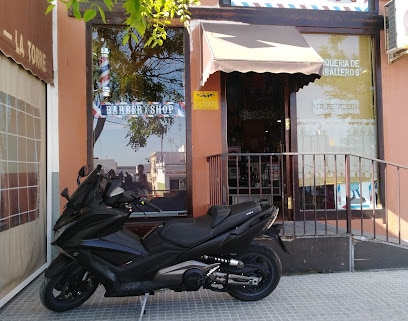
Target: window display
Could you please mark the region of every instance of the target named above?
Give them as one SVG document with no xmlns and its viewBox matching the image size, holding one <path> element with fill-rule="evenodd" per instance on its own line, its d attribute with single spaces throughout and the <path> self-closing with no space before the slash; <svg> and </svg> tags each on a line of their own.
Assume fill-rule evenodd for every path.
<svg viewBox="0 0 408 321">
<path fill-rule="evenodd" d="M 299 152 L 310 152 L 323 154 L 338 153 L 351 153 L 367 157 L 377 158 L 376 109 L 373 67 L 373 54 L 371 37 L 367 36 L 316 34 L 303 35 L 324 60 L 324 67 L 323 76 L 297 93 L 297 143 Z M 331 194 L 336 193 L 336 202 L 332 201 L 333 207 L 343 208 L 345 203 L 345 187 L 346 171 L 344 159 L 338 159 L 331 157 L 316 156 L 315 158 L 305 157 L 299 164 L 299 186 L 305 188 L 307 195 L 311 186 L 332 185 Z M 355 163 L 350 164 L 351 190 L 355 195 L 354 200 L 359 207 L 361 203 L 365 209 L 371 207 L 373 198 L 369 195 L 374 188 L 373 184 L 377 179 L 372 177 L 372 165 L 368 160 L 359 164 Z M 354 185 L 360 185 L 360 192 L 356 193 Z"/>
</svg>

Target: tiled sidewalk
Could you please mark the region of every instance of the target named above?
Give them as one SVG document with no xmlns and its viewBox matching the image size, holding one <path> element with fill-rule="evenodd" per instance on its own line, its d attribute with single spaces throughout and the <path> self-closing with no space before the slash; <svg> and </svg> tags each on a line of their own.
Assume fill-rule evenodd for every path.
<svg viewBox="0 0 408 321">
<path fill-rule="evenodd" d="M 348 320 L 359 321 L 377 321 L 381 320 L 394 321 L 408 320 L 408 270 L 395 270 L 391 271 L 350 272 L 326 274 L 313 274 L 290 276 L 283 276 L 276 290 L 265 299 L 255 302 L 239 302 L 225 293 L 217 293 L 206 290 L 195 292 L 176 293 L 168 290 L 159 292 L 149 297 L 143 321 L 162 321 L 166 320 L 179 321 L 224 321 L 235 320 L 268 321 L 275 320 L 334 321 Z M 82 320 L 138 320 L 141 309 L 139 299 L 135 297 L 125 298 L 103 298 L 104 290 L 101 286 L 97 291 L 86 303 L 74 310 L 62 313 L 51 312 L 42 306 L 38 293 L 42 278 L 41 276 L 0 310 L 0 321 L 57 320 Z"/>
</svg>

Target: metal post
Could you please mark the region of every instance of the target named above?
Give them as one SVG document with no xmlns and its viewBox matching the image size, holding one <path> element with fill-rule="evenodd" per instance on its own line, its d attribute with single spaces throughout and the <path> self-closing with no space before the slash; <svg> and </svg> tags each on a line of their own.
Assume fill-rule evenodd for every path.
<svg viewBox="0 0 408 321">
<path fill-rule="evenodd" d="M 350 155 L 345 155 L 345 171 L 346 195 L 346 205 L 347 225 L 347 233 L 351 234 L 351 228 L 352 230 L 351 223 L 351 214 L 352 216 L 351 209 L 350 189 Z"/>
</svg>

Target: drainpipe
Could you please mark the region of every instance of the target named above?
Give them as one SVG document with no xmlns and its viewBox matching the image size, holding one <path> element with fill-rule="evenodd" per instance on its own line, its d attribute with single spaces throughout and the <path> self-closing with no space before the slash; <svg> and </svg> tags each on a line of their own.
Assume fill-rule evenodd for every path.
<svg viewBox="0 0 408 321">
<path fill-rule="evenodd" d="M 349 262 L 350 272 L 354 272 L 355 270 L 355 266 L 354 261 L 355 263 L 354 256 L 354 249 L 355 241 L 352 235 L 349 235 Z"/>
</svg>

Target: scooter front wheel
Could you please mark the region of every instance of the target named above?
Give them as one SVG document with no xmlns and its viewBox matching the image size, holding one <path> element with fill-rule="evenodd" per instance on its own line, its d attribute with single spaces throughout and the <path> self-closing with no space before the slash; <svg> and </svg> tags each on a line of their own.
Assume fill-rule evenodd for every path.
<svg viewBox="0 0 408 321">
<path fill-rule="evenodd" d="M 58 273 L 51 277 L 45 277 L 45 278 L 40 289 L 40 298 L 43 305 L 52 311 L 61 312 L 76 308 L 86 301 L 95 291 L 98 285 L 98 283 L 95 278 L 91 276 L 88 272 L 81 268 L 78 268 L 73 271 L 67 271 Z"/>
<path fill-rule="evenodd" d="M 280 259 L 272 249 L 261 244 L 252 243 L 247 250 L 235 257 L 244 263 L 244 270 L 241 274 L 249 277 L 253 276 L 259 278 L 260 282 L 256 285 L 235 286 L 231 286 L 228 292 L 232 297 L 242 301 L 254 301 L 262 299 L 269 295 L 276 287 L 280 280 L 282 273 L 282 269 Z M 239 271 L 238 269 L 235 273 Z"/>
</svg>

